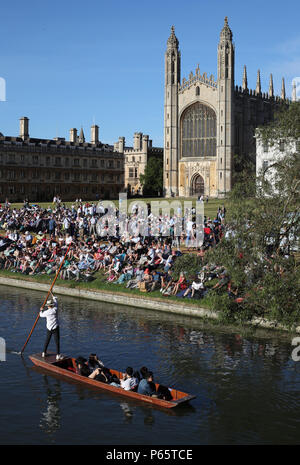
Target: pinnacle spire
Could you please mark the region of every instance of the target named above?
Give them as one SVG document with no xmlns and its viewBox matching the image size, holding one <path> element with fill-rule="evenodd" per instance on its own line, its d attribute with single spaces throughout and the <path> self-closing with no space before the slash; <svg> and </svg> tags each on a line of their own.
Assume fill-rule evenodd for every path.
<svg viewBox="0 0 300 465">
<path fill-rule="evenodd" d="M 296 82 L 297 81 L 293 80 L 292 87 L 292 101 L 295 102 L 297 101 L 297 89 Z"/>
<path fill-rule="evenodd" d="M 260 74 L 260 70 L 258 70 L 257 75 L 256 89 L 255 93 L 256 91 L 256 95 L 261 94 L 261 83 Z"/>
<path fill-rule="evenodd" d="M 282 79 L 281 94 L 281 99 L 285 100 L 286 96 L 285 89 L 285 81 L 283 77 Z"/>
<path fill-rule="evenodd" d="M 179 42 L 175 34 L 175 29 L 173 25 L 171 27 L 171 33 L 168 39 L 167 44 L 167 48 L 174 48 L 178 49 L 179 43 Z"/>
<path fill-rule="evenodd" d="M 228 18 L 229 17 L 225 16 L 223 29 L 221 31 L 220 35 L 220 39 L 226 39 L 232 41 L 232 39 L 233 35 L 231 30 L 228 24 Z"/>
<path fill-rule="evenodd" d="M 85 138 L 82 126 L 81 128 L 79 138 L 79 142 L 83 143 L 84 141 L 85 143 Z"/>
<path fill-rule="evenodd" d="M 246 65 L 244 65 L 243 76 L 242 86 L 243 90 L 247 90 L 248 89 L 247 76 L 247 72 Z"/>
<path fill-rule="evenodd" d="M 270 76 L 269 87 L 269 97 L 274 97 L 274 92 L 273 81 L 273 77 L 271 72 Z"/>
</svg>

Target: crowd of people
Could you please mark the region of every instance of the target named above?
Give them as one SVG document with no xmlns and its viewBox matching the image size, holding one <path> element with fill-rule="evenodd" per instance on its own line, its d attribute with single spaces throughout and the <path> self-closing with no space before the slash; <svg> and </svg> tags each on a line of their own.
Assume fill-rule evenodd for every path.
<svg viewBox="0 0 300 465">
<path fill-rule="evenodd" d="M 208 268 L 203 263 L 194 279 L 190 282 L 183 271 L 175 278 L 173 271 L 176 259 L 192 247 L 197 255 L 203 260 L 207 250 L 217 244 L 226 233 L 224 222 L 226 211 L 225 207 L 219 207 L 214 220 L 204 216 L 204 239 L 200 248 L 194 243 L 196 234 L 195 208 L 185 212 L 189 219 L 187 222 L 181 210 L 172 215 L 160 214 L 155 215 L 150 209 L 139 211 L 138 205 L 132 209 L 131 214 L 123 218 L 123 213 L 118 210 L 110 212 L 101 207 L 101 203 L 85 203 L 78 200 L 68 207 L 58 198 L 54 203 L 47 208 L 25 202 L 21 209 L 13 208 L 7 203 L 0 206 L 0 230 L 4 231 L 0 239 L 0 269 L 27 275 L 51 275 L 56 273 L 68 248 L 69 250 L 60 272 L 60 278 L 64 280 L 88 281 L 100 278 L 108 283 L 121 284 L 131 289 L 138 289 L 142 292 L 160 291 L 163 296 L 175 296 L 183 298 L 203 298 L 208 291 L 206 283 L 215 277 L 219 279 L 217 286 L 226 288 L 229 293 L 229 276 L 222 267 L 212 266 Z M 111 228 L 113 220 L 116 227 Z M 175 226 L 180 223 L 180 229 Z"/>
</svg>

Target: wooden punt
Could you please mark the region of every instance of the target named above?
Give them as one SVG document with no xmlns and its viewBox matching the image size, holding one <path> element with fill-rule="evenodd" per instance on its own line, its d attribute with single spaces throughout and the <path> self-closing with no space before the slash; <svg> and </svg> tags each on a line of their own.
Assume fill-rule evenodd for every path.
<svg viewBox="0 0 300 465">
<path fill-rule="evenodd" d="M 164 408 L 171 409 L 188 402 L 197 397 L 172 388 L 168 388 L 172 396 L 172 400 L 166 400 L 155 397 L 152 397 L 140 394 L 134 391 L 127 391 L 120 387 L 116 387 L 87 377 L 82 376 L 76 373 L 76 367 L 75 358 L 69 357 L 65 357 L 57 362 L 55 354 L 49 354 L 45 357 L 42 357 L 40 353 L 28 356 L 34 365 L 60 376 L 78 382 L 83 385 L 108 391 L 129 398 L 155 405 Z M 111 373 L 116 375 L 120 380 L 124 374 L 117 370 L 110 369 Z M 160 384 L 156 383 L 156 388 L 157 390 Z"/>
</svg>

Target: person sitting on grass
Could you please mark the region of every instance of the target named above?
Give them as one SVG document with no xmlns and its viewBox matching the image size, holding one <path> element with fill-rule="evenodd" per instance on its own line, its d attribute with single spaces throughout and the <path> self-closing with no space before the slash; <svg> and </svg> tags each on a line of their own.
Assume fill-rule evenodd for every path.
<svg viewBox="0 0 300 465">
<path fill-rule="evenodd" d="M 185 272 L 180 272 L 180 276 L 178 280 L 175 284 L 172 294 L 175 295 L 179 294 L 177 293 L 187 288 L 187 284 L 186 279 L 184 273 Z"/>
</svg>

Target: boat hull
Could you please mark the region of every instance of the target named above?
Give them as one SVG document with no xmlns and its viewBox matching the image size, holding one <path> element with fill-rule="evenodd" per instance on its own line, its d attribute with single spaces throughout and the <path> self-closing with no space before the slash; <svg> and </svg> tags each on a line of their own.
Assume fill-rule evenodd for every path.
<svg viewBox="0 0 300 465">
<path fill-rule="evenodd" d="M 75 359 L 71 357 L 66 357 L 60 361 L 56 361 L 56 356 L 50 354 L 43 358 L 40 354 L 34 354 L 29 356 L 34 365 L 66 379 L 72 380 L 83 385 L 101 390 L 108 391 L 123 397 L 129 398 L 164 408 L 168 409 L 172 409 L 186 403 L 195 398 L 195 396 L 174 389 L 168 388 L 173 398 L 170 401 L 140 394 L 134 391 L 127 391 L 120 387 L 117 387 L 86 377 L 80 375 L 75 372 Z M 116 375 L 120 380 L 122 376 L 122 372 L 116 370 L 110 369 L 111 373 Z M 157 389 L 160 384 L 156 384 Z"/>
</svg>

